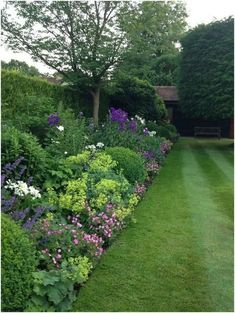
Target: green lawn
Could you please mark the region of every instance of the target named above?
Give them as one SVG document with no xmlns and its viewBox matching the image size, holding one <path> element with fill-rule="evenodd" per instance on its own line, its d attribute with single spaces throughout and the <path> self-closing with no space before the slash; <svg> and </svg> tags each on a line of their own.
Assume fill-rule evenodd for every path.
<svg viewBox="0 0 235 313">
<path fill-rule="evenodd" d="M 128 226 L 105 254 L 86 285 L 82 288 L 72 310 L 77 311 L 224 311 L 233 311 L 233 149 L 229 140 L 181 139 L 174 147 L 159 175 L 151 186 L 135 212 L 136 223 Z"/>
</svg>

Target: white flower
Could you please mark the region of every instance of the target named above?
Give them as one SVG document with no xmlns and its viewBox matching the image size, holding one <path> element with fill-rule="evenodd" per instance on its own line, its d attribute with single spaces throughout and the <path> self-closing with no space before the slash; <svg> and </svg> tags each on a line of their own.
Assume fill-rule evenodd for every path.
<svg viewBox="0 0 235 313">
<path fill-rule="evenodd" d="M 105 145 L 101 142 L 99 142 L 95 145 L 99 148 L 103 148 L 104 146 Z"/>
<path fill-rule="evenodd" d="M 32 186 L 28 187 L 29 192 L 32 196 L 33 199 L 40 198 L 41 198 L 41 194 L 40 194 L 39 190 L 38 190 Z"/>
<path fill-rule="evenodd" d="M 145 125 L 145 119 L 140 117 L 141 116 L 135 115 L 135 118 L 140 121 L 141 124 L 144 125 Z"/>
<path fill-rule="evenodd" d="M 57 141 L 53 140 L 55 139 L 50 139 L 52 140 L 52 144 L 53 143 L 59 144 L 61 142 Z"/>
<path fill-rule="evenodd" d="M 153 137 L 154 136 L 156 135 L 156 131 L 149 131 L 149 136 Z"/>
<path fill-rule="evenodd" d="M 57 126 L 57 129 L 60 131 L 64 131 L 64 126 Z"/>
<path fill-rule="evenodd" d="M 6 189 L 10 189 L 14 191 L 14 194 L 22 197 L 27 195 L 29 194 L 31 195 L 33 199 L 40 198 L 41 198 L 41 194 L 40 194 L 39 190 L 38 190 L 32 186 L 28 186 L 25 182 L 21 181 L 14 183 L 10 180 L 8 180 L 5 187 Z"/>
<path fill-rule="evenodd" d="M 63 153 L 66 155 L 69 153 L 66 151 Z"/>
<path fill-rule="evenodd" d="M 95 151 L 96 150 L 96 146 L 94 145 L 89 145 L 85 147 L 85 149 Z"/>
</svg>

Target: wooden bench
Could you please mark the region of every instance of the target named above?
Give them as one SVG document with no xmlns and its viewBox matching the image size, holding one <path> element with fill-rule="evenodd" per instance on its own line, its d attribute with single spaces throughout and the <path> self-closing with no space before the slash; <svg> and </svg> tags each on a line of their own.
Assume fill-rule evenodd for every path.
<svg viewBox="0 0 235 313">
<path fill-rule="evenodd" d="M 196 137 L 198 135 L 217 135 L 220 140 L 221 136 L 221 128 L 219 127 L 194 127 L 194 136 Z"/>
</svg>

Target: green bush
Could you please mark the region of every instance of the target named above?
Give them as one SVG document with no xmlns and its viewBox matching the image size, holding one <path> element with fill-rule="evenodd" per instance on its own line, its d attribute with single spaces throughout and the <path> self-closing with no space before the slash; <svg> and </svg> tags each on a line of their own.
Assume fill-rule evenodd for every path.
<svg viewBox="0 0 235 313">
<path fill-rule="evenodd" d="M 2 165 L 10 162 L 14 162 L 18 157 L 22 156 L 26 159 L 27 167 L 27 176 L 33 176 L 35 181 L 39 180 L 40 182 L 47 169 L 46 165 L 47 163 L 47 154 L 45 150 L 41 146 L 38 142 L 37 138 L 30 134 L 21 131 L 13 127 L 4 127 L 2 135 Z"/>
<path fill-rule="evenodd" d="M 52 126 L 49 131 L 47 140 L 47 145 L 46 150 L 50 152 L 54 156 L 59 157 L 66 156 L 75 155 L 79 153 L 84 149 L 86 141 L 86 127 L 85 118 L 79 117 L 81 118 L 76 118 L 72 110 L 66 108 L 66 110 L 59 106 L 58 110 L 59 118 L 60 116 L 60 121 L 59 125 L 64 127 L 64 129 L 60 131 L 56 126 Z"/>
<path fill-rule="evenodd" d="M 155 120 L 160 120 L 165 117 L 166 113 L 165 105 L 161 98 L 156 95 L 155 89 L 148 81 L 144 81 L 139 79 L 135 77 L 130 77 L 123 74 L 120 74 L 117 78 L 116 82 L 111 86 L 109 90 L 110 94 L 110 105 L 113 107 L 120 108 L 128 112 L 132 116 L 136 115 L 140 115 L 148 119 Z"/>
<path fill-rule="evenodd" d="M 13 222 L 10 218 L 3 214 L 1 215 L 2 235 L 2 252 L 1 256 L 2 272 L 2 311 L 21 311 L 25 308 L 32 289 L 32 272 L 35 271 L 36 263 L 34 248 L 27 236 L 18 225 Z"/>
<path fill-rule="evenodd" d="M 152 131 L 156 131 L 156 135 L 168 139 L 173 142 L 176 142 L 177 139 L 179 135 L 178 136 L 177 130 L 175 126 L 171 124 L 162 124 L 160 125 L 152 121 L 148 121 L 146 125 L 149 130 Z"/>
<path fill-rule="evenodd" d="M 138 182 L 144 182 L 145 179 L 147 174 L 144 166 L 144 162 L 142 158 L 135 152 L 127 148 L 121 147 L 114 147 L 112 148 L 107 148 L 105 151 L 111 156 L 113 160 L 117 161 L 118 165 L 117 164 L 118 169 L 123 169 L 123 173 L 126 178 L 129 182 L 133 184 L 137 181 Z"/>
<path fill-rule="evenodd" d="M 42 143 L 48 130 L 48 124 L 47 119 L 50 114 L 56 111 L 55 101 L 51 98 L 43 96 L 38 96 L 32 95 L 34 96 L 25 95 L 23 105 L 18 105 L 16 112 L 13 112 L 12 107 L 6 104 L 3 111 L 2 118 L 2 125 L 13 126 L 23 131 L 30 132 L 39 138 Z"/>
</svg>

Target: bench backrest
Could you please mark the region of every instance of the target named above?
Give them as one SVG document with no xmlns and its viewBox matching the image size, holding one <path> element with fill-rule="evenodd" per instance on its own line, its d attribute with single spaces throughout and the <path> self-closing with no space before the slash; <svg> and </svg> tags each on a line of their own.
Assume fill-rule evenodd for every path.
<svg viewBox="0 0 235 313">
<path fill-rule="evenodd" d="M 194 127 L 194 131 L 196 132 L 200 132 L 215 133 L 219 133 L 221 132 L 221 128 L 219 127 Z"/>
</svg>

